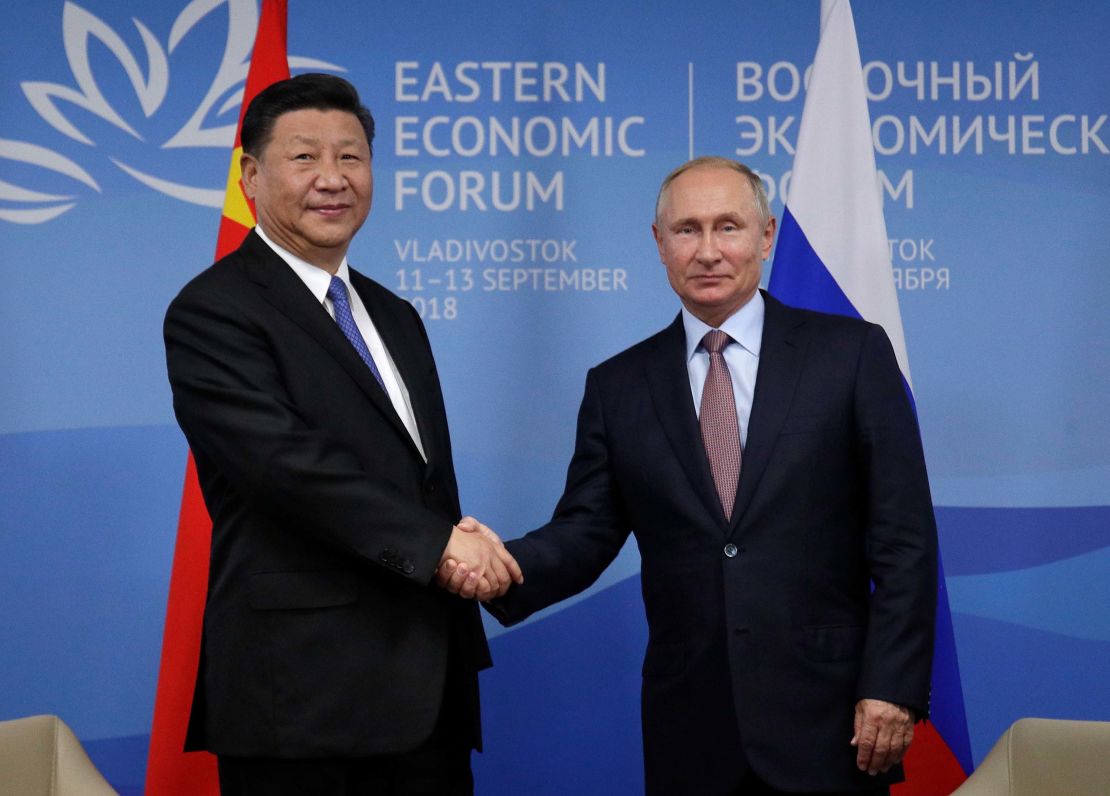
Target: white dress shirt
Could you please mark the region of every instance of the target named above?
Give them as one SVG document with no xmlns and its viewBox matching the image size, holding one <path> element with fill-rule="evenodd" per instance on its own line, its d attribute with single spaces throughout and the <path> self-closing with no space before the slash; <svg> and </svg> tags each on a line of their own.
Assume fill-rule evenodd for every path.
<svg viewBox="0 0 1110 796">
<path fill-rule="evenodd" d="M 336 274 L 346 284 L 353 319 L 380 373 L 386 391 L 394 408 L 425 461 L 426 457 L 407 390 L 397 368 L 358 293 L 351 284 L 348 262 L 345 256 Z M 260 226 L 256 226 L 255 231 L 290 267 L 334 320 L 335 312 L 331 301 L 326 294 L 331 282 L 331 275 L 325 270 L 307 262 L 281 247 L 268 238 Z"/>
<path fill-rule="evenodd" d="M 746 446 L 748 427 L 751 412 L 761 346 L 765 311 L 765 305 L 761 294 L 757 290 L 753 297 L 718 328 L 730 336 L 734 342 L 723 349 L 723 355 L 731 377 L 740 433 L 741 448 Z M 683 307 L 682 316 L 686 337 L 687 366 L 695 411 L 700 416 L 701 398 L 709 367 L 709 352 L 700 344 L 706 333 L 714 330 Z"/>
</svg>

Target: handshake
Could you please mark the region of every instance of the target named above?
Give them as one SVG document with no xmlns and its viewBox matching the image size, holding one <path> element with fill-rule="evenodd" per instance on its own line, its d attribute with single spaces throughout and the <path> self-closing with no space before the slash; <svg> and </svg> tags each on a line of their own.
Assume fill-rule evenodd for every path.
<svg viewBox="0 0 1110 796">
<path fill-rule="evenodd" d="M 436 581 L 441 587 L 464 598 L 485 601 L 504 595 L 512 583 L 523 583 L 523 575 L 520 567 L 496 533 L 473 517 L 468 516 L 461 519 L 453 529 L 436 572 Z"/>
</svg>

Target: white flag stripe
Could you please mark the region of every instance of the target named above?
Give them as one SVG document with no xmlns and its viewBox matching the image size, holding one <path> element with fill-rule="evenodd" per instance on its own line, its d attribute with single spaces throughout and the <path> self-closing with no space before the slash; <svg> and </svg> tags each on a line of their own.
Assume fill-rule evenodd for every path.
<svg viewBox="0 0 1110 796">
<path fill-rule="evenodd" d="M 877 176 L 863 74 L 851 8 L 848 0 L 822 0 L 821 34 L 804 106 L 787 205 L 813 248 L 854 307 L 868 320 L 882 325 L 891 339 L 904 377 L 910 381 L 909 365 L 893 276 Z"/>
</svg>

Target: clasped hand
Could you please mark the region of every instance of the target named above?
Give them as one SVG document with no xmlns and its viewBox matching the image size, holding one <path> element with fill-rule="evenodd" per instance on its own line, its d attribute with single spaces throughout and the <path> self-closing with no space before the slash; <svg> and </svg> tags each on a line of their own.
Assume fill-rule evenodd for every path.
<svg viewBox="0 0 1110 796">
<path fill-rule="evenodd" d="M 450 592 L 465 598 L 485 601 L 504 595 L 512 583 L 523 583 L 523 575 L 517 562 L 508 551 L 497 534 L 474 518 L 466 516 L 454 527 L 436 573 L 436 582 Z"/>
</svg>

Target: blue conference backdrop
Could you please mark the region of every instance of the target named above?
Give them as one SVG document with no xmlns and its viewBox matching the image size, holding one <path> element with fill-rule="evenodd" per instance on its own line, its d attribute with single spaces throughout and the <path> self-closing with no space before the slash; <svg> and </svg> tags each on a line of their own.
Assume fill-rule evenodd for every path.
<svg viewBox="0 0 1110 796">
<path fill-rule="evenodd" d="M 377 116 L 375 208 L 349 255 L 353 264 L 413 302 L 427 323 L 443 379 L 465 509 L 510 538 L 545 522 L 561 490 L 587 368 L 670 322 L 677 310 L 649 231 L 655 193 L 664 174 L 693 154 L 735 155 L 760 171 L 781 213 L 819 20 L 817 1 L 673 3 L 383 2 L 291 2 L 289 48 L 291 69 L 342 72 L 358 85 Z M 883 201 L 939 525 L 974 757 L 979 761 L 1000 732 L 1020 715 L 1110 720 L 1110 693 L 1102 688 L 1110 647 L 1110 283 L 1107 275 L 1110 84 L 1106 80 L 1110 6 L 1069 0 L 1017 3 L 899 3 L 859 0 L 853 5 L 867 78 Z M 61 714 L 121 793 L 138 793 L 142 785 L 186 447 L 173 419 L 160 339 L 163 310 L 182 283 L 211 262 L 242 83 L 259 10 L 254 0 L 83 0 L 26 4 L 0 31 L 0 664 L 0 719 L 45 712 Z M 635 546 L 629 545 L 595 588 L 508 632 L 488 623 L 496 664 L 482 679 L 487 751 L 476 760 L 480 793 L 633 793 L 640 782 L 639 665 L 645 640 Z"/>
</svg>

